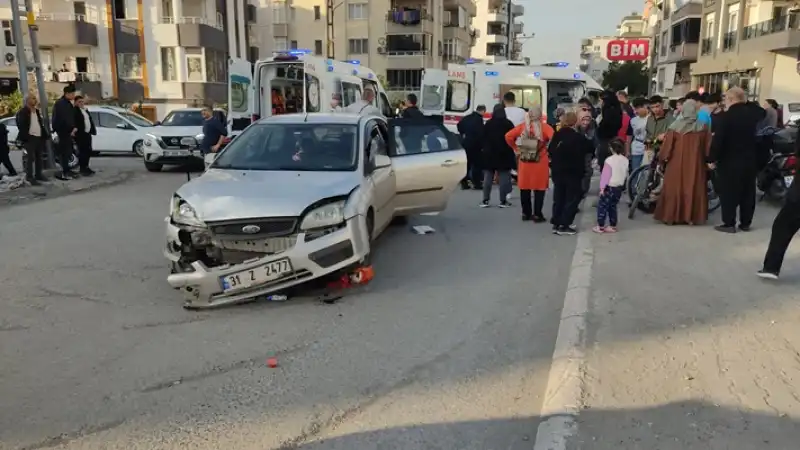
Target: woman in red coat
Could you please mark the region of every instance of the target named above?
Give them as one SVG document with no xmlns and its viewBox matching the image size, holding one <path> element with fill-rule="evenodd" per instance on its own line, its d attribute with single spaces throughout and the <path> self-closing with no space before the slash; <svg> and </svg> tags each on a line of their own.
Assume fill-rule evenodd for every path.
<svg viewBox="0 0 800 450">
<path fill-rule="evenodd" d="M 546 191 L 549 185 L 549 160 L 547 152 L 547 147 L 554 134 L 553 128 L 548 124 L 543 116 L 541 107 L 537 105 L 530 108 L 525 121 L 507 133 L 506 138 L 507 142 L 519 156 L 520 152 L 517 142 L 521 137 L 536 140 L 538 147 L 538 154 L 535 160 L 523 161 L 525 155 L 522 155 L 518 166 L 518 186 L 520 190 L 520 198 L 523 220 L 532 220 L 537 223 L 546 222 L 542 209 Z M 531 200 L 531 192 L 533 192 L 533 206 Z"/>
</svg>

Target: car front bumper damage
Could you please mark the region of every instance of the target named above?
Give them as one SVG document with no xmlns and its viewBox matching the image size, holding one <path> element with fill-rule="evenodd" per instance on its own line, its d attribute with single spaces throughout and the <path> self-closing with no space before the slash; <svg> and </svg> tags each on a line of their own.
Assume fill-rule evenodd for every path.
<svg viewBox="0 0 800 450">
<path fill-rule="evenodd" d="M 184 295 L 186 308 L 203 309 L 245 302 L 257 297 L 279 292 L 306 282 L 330 275 L 346 272 L 365 260 L 370 250 L 368 234 L 363 220 L 356 215 L 341 226 L 319 232 L 302 232 L 289 236 L 247 240 L 226 241 L 213 236 L 208 229 L 179 225 L 166 218 L 166 245 L 164 249 L 164 256 L 173 263 L 173 272 L 167 279 L 170 286 L 181 291 Z M 240 289 L 224 290 L 222 281 L 224 277 L 257 268 L 288 257 L 292 270 L 277 279 Z M 197 255 L 210 250 L 218 256 L 212 260 Z M 239 251 L 254 248 L 260 250 L 271 249 L 268 253 L 256 253 Z"/>
</svg>

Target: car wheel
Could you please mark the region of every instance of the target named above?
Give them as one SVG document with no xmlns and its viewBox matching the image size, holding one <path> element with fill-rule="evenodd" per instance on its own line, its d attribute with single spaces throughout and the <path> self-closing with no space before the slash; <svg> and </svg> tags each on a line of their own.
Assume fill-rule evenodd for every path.
<svg viewBox="0 0 800 450">
<path fill-rule="evenodd" d="M 70 156 L 70 159 L 68 163 L 68 168 L 70 169 L 74 169 L 78 167 L 79 165 L 79 160 L 77 155 L 74 151 Z M 61 164 L 59 160 L 55 163 L 61 168 Z"/>
<path fill-rule="evenodd" d="M 143 141 L 141 140 L 137 140 L 133 145 L 132 149 L 134 154 L 140 157 L 144 157 L 143 145 Z"/>
<path fill-rule="evenodd" d="M 161 164 L 149 162 L 145 162 L 144 164 L 146 169 L 151 172 L 160 172 L 164 166 Z"/>
</svg>

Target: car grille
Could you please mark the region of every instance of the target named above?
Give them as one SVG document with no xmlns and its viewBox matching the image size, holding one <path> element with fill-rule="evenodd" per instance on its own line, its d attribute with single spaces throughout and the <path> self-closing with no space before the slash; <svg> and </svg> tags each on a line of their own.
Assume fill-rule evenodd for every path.
<svg viewBox="0 0 800 450">
<path fill-rule="evenodd" d="M 294 231 L 297 223 L 297 218 L 291 217 L 283 217 L 285 218 L 249 219 L 225 222 L 208 223 L 209 227 L 214 235 L 221 238 L 228 238 L 237 237 L 241 239 L 253 240 L 268 237 L 290 236 Z M 252 230 L 257 227 L 256 231 Z"/>
<path fill-rule="evenodd" d="M 297 234 L 289 237 L 278 237 L 258 239 L 219 239 L 218 246 L 222 249 L 243 252 L 250 252 L 262 254 L 274 254 L 283 252 L 292 248 L 295 244 L 297 240 Z"/>
<path fill-rule="evenodd" d="M 180 148 L 181 146 L 180 142 L 183 138 L 188 136 L 163 136 L 161 139 L 167 147 L 176 148 Z"/>
</svg>

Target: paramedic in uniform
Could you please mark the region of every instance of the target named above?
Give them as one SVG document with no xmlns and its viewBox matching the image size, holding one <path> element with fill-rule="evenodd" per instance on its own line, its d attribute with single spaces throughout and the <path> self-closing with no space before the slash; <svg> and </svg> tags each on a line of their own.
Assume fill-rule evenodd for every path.
<svg viewBox="0 0 800 450">
<path fill-rule="evenodd" d="M 371 104 L 375 100 L 376 94 L 372 87 L 365 87 L 363 92 L 362 99 L 348 106 L 345 110 L 345 112 L 361 115 L 376 115 L 381 116 L 382 114 L 378 108 Z"/>
</svg>

